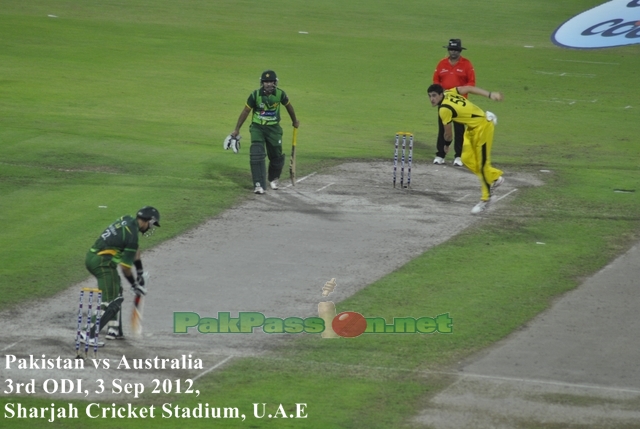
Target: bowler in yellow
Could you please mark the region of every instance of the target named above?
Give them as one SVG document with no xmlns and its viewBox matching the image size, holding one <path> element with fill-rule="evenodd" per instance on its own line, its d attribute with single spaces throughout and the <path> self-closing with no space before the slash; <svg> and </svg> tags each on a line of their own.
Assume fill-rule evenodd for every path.
<svg viewBox="0 0 640 429">
<path fill-rule="evenodd" d="M 484 111 L 464 97 L 468 93 L 487 97 L 495 101 L 503 101 L 503 95 L 499 92 L 488 91 L 474 86 L 461 86 L 445 91 L 441 85 L 434 84 L 428 87 L 428 96 L 433 107 L 438 107 L 438 112 L 444 126 L 444 140 L 450 143 L 453 137 L 452 123 L 460 123 L 466 126 L 464 137 L 462 155 L 462 161 L 480 180 L 482 193 L 481 200 L 472 210 L 472 214 L 479 214 L 487 209 L 491 201 L 492 191 L 503 183 L 502 171 L 493 167 L 491 163 L 491 151 L 495 125 L 498 119 L 492 112 Z"/>
</svg>

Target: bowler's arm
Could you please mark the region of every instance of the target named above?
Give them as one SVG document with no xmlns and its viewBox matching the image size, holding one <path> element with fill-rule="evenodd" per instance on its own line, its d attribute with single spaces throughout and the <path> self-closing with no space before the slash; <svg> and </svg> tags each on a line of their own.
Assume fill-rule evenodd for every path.
<svg viewBox="0 0 640 429">
<path fill-rule="evenodd" d="M 453 128 L 452 123 L 454 122 L 450 122 L 446 124 L 444 124 L 444 132 L 443 137 L 447 144 L 451 143 L 451 142 L 453 138 Z"/>
<path fill-rule="evenodd" d="M 476 95 L 483 96 L 495 101 L 502 101 L 503 97 L 502 93 L 498 92 L 490 91 L 477 87 L 473 86 L 461 86 L 456 88 L 461 95 L 465 95 L 470 93 Z"/>
</svg>

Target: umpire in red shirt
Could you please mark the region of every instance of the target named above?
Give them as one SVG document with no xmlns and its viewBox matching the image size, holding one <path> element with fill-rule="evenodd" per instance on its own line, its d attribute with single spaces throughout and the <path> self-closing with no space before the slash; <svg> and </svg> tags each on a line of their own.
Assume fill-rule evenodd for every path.
<svg viewBox="0 0 640 429">
<path fill-rule="evenodd" d="M 475 86 L 475 74 L 473 66 L 469 60 L 461 56 L 461 51 L 467 49 L 463 47 L 460 39 L 450 39 L 448 45 L 443 47 L 448 50 L 448 56 L 438 63 L 433 76 L 433 83 L 441 85 L 445 90 L 461 86 Z M 445 164 L 445 157 L 451 143 L 444 140 L 444 126 L 438 115 L 438 130 L 436 158 L 434 160 L 434 164 Z M 454 142 L 455 158 L 452 166 L 463 167 L 461 159 L 464 133 L 465 128 L 463 124 L 453 122 L 454 134 Z"/>
</svg>

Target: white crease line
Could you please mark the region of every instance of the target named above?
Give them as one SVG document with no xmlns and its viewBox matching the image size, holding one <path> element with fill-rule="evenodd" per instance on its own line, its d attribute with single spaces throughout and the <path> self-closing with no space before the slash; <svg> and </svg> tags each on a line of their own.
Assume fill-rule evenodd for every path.
<svg viewBox="0 0 640 429">
<path fill-rule="evenodd" d="M 334 182 L 335 183 L 330 183 L 327 185 L 315 191 L 318 192 L 319 192 L 325 189 L 334 184 L 336 183 Z"/>
<path fill-rule="evenodd" d="M 194 381 L 212 371 L 221 366 L 235 356 L 231 355 L 224 359 L 220 362 L 207 370 L 197 375 L 197 376 L 192 379 Z"/>
<path fill-rule="evenodd" d="M 304 180 L 317 174 L 317 172 L 314 172 L 310 174 L 297 180 L 296 179 L 296 183 L 302 182 Z M 285 187 L 287 188 L 292 186 L 292 184 L 289 184 Z"/>
<path fill-rule="evenodd" d="M 462 200 L 471 195 L 472 194 L 467 194 L 462 197 L 456 200 L 457 202 Z"/>
<path fill-rule="evenodd" d="M 310 177 L 315 175 L 317 173 L 315 172 L 314 172 L 310 174 L 304 177 L 303 177 L 296 181 L 296 183 L 303 182 L 301 181 L 305 180 Z"/>
<path fill-rule="evenodd" d="M 504 195 L 499 198 L 496 199 L 495 202 L 499 201 L 504 198 L 511 194 L 512 193 L 518 190 L 517 188 L 512 190 L 511 191 Z"/>
<path fill-rule="evenodd" d="M 600 390 L 606 390 L 630 393 L 640 393 L 640 390 L 628 388 L 620 388 L 603 386 L 580 384 L 563 382 L 529 379 L 510 377 L 491 376 L 485 375 L 465 373 L 458 373 L 457 375 L 461 377 L 476 378 L 493 380 L 508 381 L 530 383 L 534 383 L 552 385 L 566 387 L 584 388 Z"/>
<path fill-rule="evenodd" d="M 16 342 L 7 346 L 0 350 L 0 351 L 4 351 L 9 349 L 11 348 L 20 342 L 19 340 L 18 342 Z"/>
</svg>

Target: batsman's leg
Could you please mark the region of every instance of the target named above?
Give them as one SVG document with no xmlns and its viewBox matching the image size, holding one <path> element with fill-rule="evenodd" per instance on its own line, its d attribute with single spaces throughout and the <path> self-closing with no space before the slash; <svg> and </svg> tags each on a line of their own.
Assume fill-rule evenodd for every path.
<svg viewBox="0 0 640 429">
<path fill-rule="evenodd" d="M 124 298 L 120 296 L 110 302 L 105 302 L 103 301 L 102 305 L 105 309 L 100 318 L 99 327 L 98 325 L 97 331 L 100 332 L 108 323 L 110 326 L 114 326 L 111 324 L 114 319 L 116 324 L 120 323 L 117 320 Z M 91 327 L 90 338 L 94 338 L 96 331 L 96 323 Z"/>
<path fill-rule="evenodd" d="M 268 181 L 271 182 L 280 178 L 281 173 L 285 163 L 285 155 L 281 154 L 278 158 L 274 160 L 269 163 L 268 172 Z"/>
<path fill-rule="evenodd" d="M 252 176 L 252 182 L 254 186 L 258 182 L 261 187 L 266 189 L 266 171 L 265 160 L 266 156 L 265 145 L 265 139 L 262 128 L 264 127 L 253 123 L 250 127 L 251 138 L 250 155 L 250 164 Z"/>
<path fill-rule="evenodd" d="M 97 328 L 98 332 L 105 326 L 115 318 L 117 318 L 119 309 L 123 300 L 121 293 L 122 289 L 116 263 L 113 262 L 111 255 L 99 255 L 92 252 L 88 252 L 85 263 L 87 268 L 97 279 L 98 287 L 102 292 L 102 305 L 100 310 L 105 309 L 98 326 L 94 322 L 90 332 L 90 338 L 94 338 Z"/>
<path fill-rule="evenodd" d="M 119 320 L 118 334 L 120 338 L 124 338 L 122 326 L 122 311 L 118 312 Z M 123 289 L 121 286 L 120 293 L 121 298 L 123 295 Z"/>
<path fill-rule="evenodd" d="M 116 317 L 107 323 L 108 328 L 107 333 L 105 337 L 107 340 L 124 339 L 124 336 L 122 326 L 122 305 L 121 308 L 117 313 Z M 123 290 L 121 286 L 120 291 L 119 298 L 123 298 Z"/>
<path fill-rule="evenodd" d="M 268 175 L 268 181 L 271 182 L 280 178 L 281 173 L 285 163 L 285 156 L 282 149 L 282 139 L 283 133 L 282 128 L 278 125 L 272 125 L 274 126 L 265 127 L 265 136 L 267 155 L 269 160 Z"/>
</svg>

